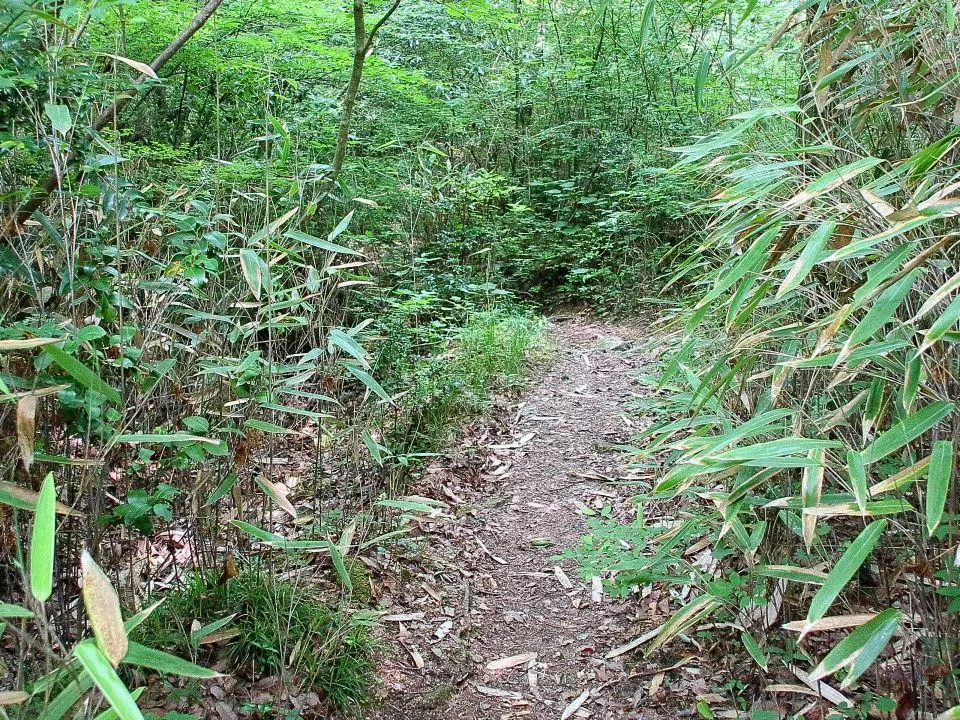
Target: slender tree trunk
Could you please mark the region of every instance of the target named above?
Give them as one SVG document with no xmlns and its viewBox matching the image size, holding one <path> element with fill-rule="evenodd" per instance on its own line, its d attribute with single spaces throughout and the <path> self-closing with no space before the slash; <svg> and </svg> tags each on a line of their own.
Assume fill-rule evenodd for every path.
<svg viewBox="0 0 960 720">
<path fill-rule="evenodd" d="M 0 236 L 11 238 L 17 233 L 23 224 L 47 199 L 60 185 L 60 177 L 54 169 L 44 182 L 35 186 L 19 209 L 6 218 Z M 156 74 L 192 37 L 209 19 L 224 0 L 208 0 L 187 25 L 149 65 Z M 137 93 L 138 89 L 132 88 L 102 111 L 90 127 L 95 131 L 99 131 L 116 119 L 121 111 Z M 73 150 L 68 156 L 66 162 L 67 168 L 77 156 L 77 152 Z M 147 75 L 143 73 L 136 81 L 137 85 L 146 80 Z"/>
<path fill-rule="evenodd" d="M 340 175 L 346 156 L 350 129 L 362 76 L 365 61 L 372 48 L 375 36 L 400 5 L 401 0 L 395 0 L 367 35 L 365 24 L 363 0 L 353 0 L 354 54 L 350 79 L 344 93 L 340 121 L 331 171 L 327 182 L 332 185 Z"/>
</svg>

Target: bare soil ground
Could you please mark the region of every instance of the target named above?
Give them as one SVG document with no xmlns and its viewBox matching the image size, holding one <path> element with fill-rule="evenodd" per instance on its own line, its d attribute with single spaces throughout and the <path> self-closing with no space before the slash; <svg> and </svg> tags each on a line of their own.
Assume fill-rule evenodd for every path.
<svg viewBox="0 0 960 720">
<path fill-rule="evenodd" d="M 657 623 L 657 593 L 617 600 L 608 596 L 598 579 L 582 577 L 575 562 L 558 556 L 577 545 L 589 528 L 585 519 L 603 509 L 624 521 L 632 518 L 636 507 L 628 499 L 638 488 L 616 482 L 640 479 L 609 446 L 628 441 L 638 428 L 624 405 L 648 392 L 633 376 L 649 371 L 652 358 L 640 349 L 645 337 L 643 325 L 622 326 L 568 317 L 552 321 L 548 336 L 555 349 L 552 365 L 516 403 L 505 403 L 490 421 L 472 429 L 456 450 L 432 465 L 413 492 L 445 500 L 450 511 L 423 525 L 422 546 L 396 559 L 401 570 L 378 591 L 388 612 L 381 627 L 385 648 L 381 664 L 381 705 L 368 715 L 369 720 L 484 718 L 669 718 L 693 715 L 686 698 L 707 696 L 711 691 L 687 647 L 685 659 L 660 655 L 653 664 L 622 647 Z"/>
</svg>

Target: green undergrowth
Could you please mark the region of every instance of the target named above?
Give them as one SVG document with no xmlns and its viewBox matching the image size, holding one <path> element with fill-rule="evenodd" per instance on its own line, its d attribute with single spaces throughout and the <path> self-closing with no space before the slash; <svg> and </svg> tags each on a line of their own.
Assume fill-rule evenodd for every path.
<svg viewBox="0 0 960 720">
<path fill-rule="evenodd" d="M 408 388 L 399 401 L 404 417 L 400 436 L 393 440 L 407 452 L 429 452 L 441 447 L 466 420 L 485 411 L 496 392 L 508 390 L 522 384 L 528 358 L 540 341 L 543 320 L 522 310 L 510 308 L 466 313 L 459 325 L 454 318 L 441 318 L 417 325 L 414 333 L 406 323 L 404 313 L 400 311 L 384 325 L 385 334 L 379 366 L 381 373 L 398 386 Z"/>
<path fill-rule="evenodd" d="M 354 715 L 371 700 L 370 691 L 375 681 L 372 654 L 374 643 L 363 617 L 330 606 L 321 599 L 315 589 L 305 584 L 278 579 L 275 574 L 253 565 L 232 578 L 223 578 L 216 573 L 195 573 L 181 589 L 164 593 L 156 599 L 164 601 L 137 630 L 136 640 L 147 645 L 208 661 L 216 654 L 228 662 L 229 670 L 255 678 L 278 673 L 287 683 L 318 692 L 335 710 Z M 232 617 L 222 628 L 231 636 L 219 642 L 201 644 L 199 628 Z"/>
</svg>

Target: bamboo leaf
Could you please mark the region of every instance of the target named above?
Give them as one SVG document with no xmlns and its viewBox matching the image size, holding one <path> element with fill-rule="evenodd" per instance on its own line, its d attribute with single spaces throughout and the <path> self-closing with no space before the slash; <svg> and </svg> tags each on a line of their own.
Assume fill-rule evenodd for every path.
<svg viewBox="0 0 960 720">
<path fill-rule="evenodd" d="M 811 601 L 807 616 L 807 626 L 822 618 L 840 593 L 846 588 L 847 584 L 870 554 L 884 532 L 887 524 L 885 520 L 876 520 L 869 524 L 850 545 L 830 572 L 823 585 Z"/>
<path fill-rule="evenodd" d="M 883 650 L 898 627 L 903 615 L 898 609 L 887 609 L 853 631 L 846 638 L 836 645 L 811 673 L 811 680 L 819 680 L 846 667 L 850 669 L 842 684 L 841 689 L 848 687 L 869 668 Z"/>
<path fill-rule="evenodd" d="M 836 222 L 824 222 L 810 236 L 799 256 L 784 279 L 775 296 L 778 299 L 799 287 L 815 265 L 823 259 L 825 249 L 829 240 L 836 228 Z"/>
<path fill-rule="evenodd" d="M 122 402 L 119 392 L 110 386 L 95 373 L 75 358 L 65 352 L 60 348 L 54 345 L 45 345 L 43 350 L 54 362 L 79 384 L 102 395 L 118 405 Z"/>
<path fill-rule="evenodd" d="M 114 667 L 123 659 L 128 649 L 128 642 L 117 594 L 106 575 L 85 549 L 81 559 L 83 587 L 82 595 L 87 614 L 101 655 Z"/>
<path fill-rule="evenodd" d="M 862 456 L 859 452 L 851 450 L 847 455 L 847 463 L 848 475 L 850 479 L 853 492 L 858 507 L 861 512 L 866 511 L 868 491 L 866 473 L 863 461 Z"/>
<path fill-rule="evenodd" d="M 942 520 L 953 472 L 954 454 L 953 442 L 949 440 L 941 440 L 934 443 L 930 458 L 925 506 L 927 531 L 932 535 Z"/>
<path fill-rule="evenodd" d="M 760 647 L 757 642 L 749 632 L 745 631 L 741 635 L 741 640 L 744 646 L 751 657 L 764 672 L 768 671 L 769 660 L 767 656 Z"/>
<path fill-rule="evenodd" d="M 123 664 L 151 669 L 161 673 L 183 677 L 203 679 L 222 677 L 221 674 L 188 661 L 166 652 L 144 646 L 135 642 L 130 642 L 128 651 L 123 660 Z"/>
<path fill-rule="evenodd" d="M 103 654 L 96 644 L 89 641 L 83 641 L 74 648 L 74 654 L 113 708 L 121 720 L 143 720 L 143 716 L 138 707 L 135 700 L 119 678 L 110 662 Z"/>
<path fill-rule="evenodd" d="M 366 371 L 350 363 L 342 363 L 348 372 L 363 383 L 366 388 L 387 402 L 391 400 L 390 396 L 382 386 Z"/>
<path fill-rule="evenodd" d="M 48 473 L 43 483 L 38 497 L 30 546 L 30 582 L 32 595 L 42 604 L 52 595 L 55 550 L 56 502 L 55 488 L 52 473 Z"/>
<path fill-rule="evenodd" d="M 881 435 L 870 445 L 862 451 L 864 465 L 868 465 L 881 459 L 901 448 L 933 427 L 940 421 L 955 410 L 954 404 L 946 401 L 937 401 L 906 417 Z"/>
</svg>

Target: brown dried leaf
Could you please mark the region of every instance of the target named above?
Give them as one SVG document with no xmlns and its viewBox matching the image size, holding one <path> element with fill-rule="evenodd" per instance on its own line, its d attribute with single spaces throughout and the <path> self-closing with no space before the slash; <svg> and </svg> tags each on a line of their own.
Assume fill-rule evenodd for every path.
<svg viewBox="0 0 960 720">
<path fill-rule="evenodd" d="M 128 642 L 125 630 L 118 596 L 109 579 L 85 549 L 81 561 L 83 579 L 82 596 L 92 630 L 101 651 L 115 668 L 126 654 L 128 649 Z"/>
<path fill-rule="evenodd" d="M 20 398 L 17 404 L 16 421 L 18 446 L 25 471 L 29 471 L 33 463 L 34 457 L 35 425 L 37 402 L 37 396 L 31 393 Z"/>
</svg>

